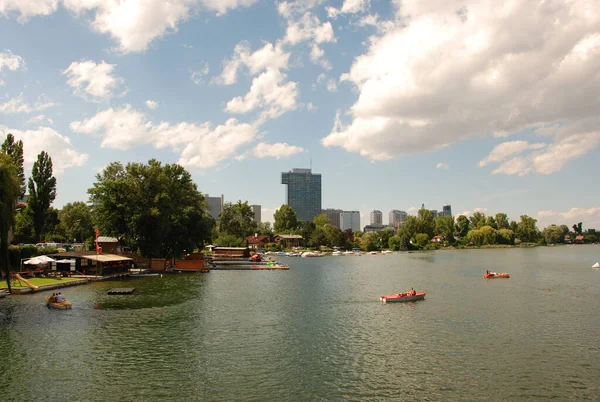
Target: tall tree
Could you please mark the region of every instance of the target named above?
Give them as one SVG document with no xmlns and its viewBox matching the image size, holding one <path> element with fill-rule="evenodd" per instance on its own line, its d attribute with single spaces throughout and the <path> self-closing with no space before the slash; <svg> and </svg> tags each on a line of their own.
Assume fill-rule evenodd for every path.
<svg viewBox="0 0 600 402">
<path fill-rule="evenodd" d="M 485 222 L 485 226 L 487 226 L 491 227 L 496 230 L 498 229 L 498 226 L 496 221 L 493 216 L 492 217 L 491 215 L 487 217 Z"/>
<path fill-rule="evenodd" d="M 10 265 L 8 251 L 8 246 L 10 242 L 9 236 L 10 230 L 14 222 L 16 203 L 16 199 L 19 194 L 20 188 L 19 184 L 18 169 L 9 156 L 0 152 L 0 266 L 4 273 L 6 278 L 9 291 L 10 291 Z"/>
<path fill-rule="evenodd" d="M 254 214 L 251 206 L 246 202 L 239 200 L 236 204 L 228 203 L 225 204 L 219 218 L 219 232 L 232 234 L 243 239 L 247 236 L 253 235 L 257 230 L 258 226 L 254 218 Z"/>
<path fill-rule="evenodd" d="M 284 204 L 275 212 L 274 217 L 274 232 L 277 234 L 285 233 L 297 229 L 300 225 L 297 216 L 295 212 L 289 205 Z"/>
<path fill-rule="evenodd" d="M 77 201 L 79 202 L 67 203 L 59 212 L 60 225 L 68 240 L 76 240 L 76 242 L 83 242 L 94 234 L 94 226 L 92 220 L 91 208 L 85 202 Z"/>
<path fill-rule="evenodd" d="M 485 226 L 485 224 L 486 218 L 484 213 L 480 212 L 475 212 L 471 215 L 470 222 L 470 227 L 473 229 L 479 229 L 483 226 Z"/>
<path fill-rule="evenodd" d="M 28 182 L 29 193 L 28 204 L 32 211 L 36 240 L 40 240 L 44 233 L 44 229 L 47 213 L 56 196 L 56 179 L 53 175 L 53 167 L 51 157 L 44 151 L 42 151 L 33 165 L 31 176 Z"/>
<path fill-rule="evenodd" d="M 542 234 L 547 244 L 550 244 L 561 243 L 564 241 L 564 237 L 562 237 L 562 229 L 558 226 L 553 224 L 543 229 Z"/>
<path fill-rule="evenodd" d="M 582 222 L 577 223 L 579 224 L 574 224 L 572 227 L 575 233 L 579 235 L 581 235 L 583 233 Z"/>
<path fill-rule="evenodd" d="M 450 242 L 454 241 L 453 234 L 454 236 L 454 225 L 455 227 L 454 217 L 450 216 L 439 217 L 435 218 L 435 234 L 443 237 Z"/>
<path fill-rule="evenodd" d="M 15 143 L 15 139 L 13 135 L 9 133 L 6 138 L 2 145 L 2 152 L 3 152 L 11 157 L 17 169 L 17 175 L 19 183 L 20 189 L 19 195 L 21 198 L 25 195 L 26 187 L 24 167 L 23 144 L 21 140 Z"/>
<path fill-rule="evenodd" d="M 523 242 L 533 242 L 537 241 L 539 234 L 536 224 L 537 220 L 526 215 L 522 215 L 518 224 L 516 234 L 519 240 Z"/>
<path fill-rule="evenodd" d="M 470 229 L 470 222 L 468 218 L 464 215 L 459 215 L 456 221 L 455 228 L 455 235 L 460 238 L 467 236 Z"/>
<path fill-rule="evenodd" d="M 418 232 L 427 234 L 431 238 L 433 237 L 435 226 L 435 224 L 432 212 L 427 209 L 423 208 L 418 211 L 418 224 L 419 228 Z"/>
<path fill-rule="evenodd" d="M 503 213 L 497 213 L 496 215 L 496 219 L 497 229 L 509 229 L 510 225 L 509 220 L 507 214 Z"/>
</svg>

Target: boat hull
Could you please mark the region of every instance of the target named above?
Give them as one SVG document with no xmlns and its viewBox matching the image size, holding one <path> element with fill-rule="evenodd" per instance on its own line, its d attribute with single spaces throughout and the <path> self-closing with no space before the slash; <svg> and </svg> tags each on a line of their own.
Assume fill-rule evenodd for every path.
<svg viewBox="0 0 600 402">
<path fill-rule="evenodd" d="M 49 308 L 62 310 L 71 309 L 72 305 L 70 301 L 66 300 L 62 302 L 58 303 L 59 302 L 51 302 L 49 301 L 49 297 L 45 297 L 47 307 Z"/>
<path fill-rule="evenodd" d="M 414 296 L 402 296 L 399 294 L 395 294 L 385 295 L 380 297 L 380 301 L 384 303 L 395 303 L 410 302 L 415 301 L 424 300 L 426 292 L 419 292 Z"/>
<path fill-rule="evenodd" d="M 510 275 L 507 273 L 501 273 L 499 274 L 495 273 L 491 273 L 489 274 L 484 274 L 484 278 L 486 279 L 490 279 L 505 278 L 505 279 L 510 278 Z"/>
</svg>

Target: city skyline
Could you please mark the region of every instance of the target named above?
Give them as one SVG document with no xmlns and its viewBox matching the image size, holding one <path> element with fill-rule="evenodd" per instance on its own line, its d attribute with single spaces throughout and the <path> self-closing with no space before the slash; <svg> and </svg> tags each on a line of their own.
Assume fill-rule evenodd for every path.
<svg viewBox="0 0 600 402">
<path fill-rule="evenodd" d="M 596 157 L 600 139 L 598 111 L 600 83 L 600 14 L 591 12 L 585 0 L 554 3 L 519 0 L 507 3 L 484 0 L 445 4 L 434 1 L 287 0 L 283 1 L 233 0 L 225 1 L 189 0 L 122 2 L 33 0 L 0 3 L 0 141 L 10 132 L 23 141 L 26 175 L 42 149 L 51 155 L 57 180 L 56 209 L 70 202 L 87 200 L 96 174 L 113 161 L 179 163 L 189 170 L 201 193 L 261 204 L 261 220 L 273 222 L 273 212 L 286 202 L 279 175 L 296 167 L 309 167 L 322 175 L 322 207 L 360 212 L 361 223 L 370 222 L 370 211 L 399 209 L 414 215 L 423 203 L 433 210 L 452 203 L 454 216 L 479 211 L 489 214 L 504 212 L 514 221 L 525 214 L 537 219 L 541 228 L 552 223 L 600 228 L 600 189 L 596 189 Z"/>
</svg>

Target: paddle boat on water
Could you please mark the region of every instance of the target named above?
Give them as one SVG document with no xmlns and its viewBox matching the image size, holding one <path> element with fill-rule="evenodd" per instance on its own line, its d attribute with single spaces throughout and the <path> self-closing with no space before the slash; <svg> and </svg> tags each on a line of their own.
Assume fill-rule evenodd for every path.
<svg viewBox="0 0 600 402">
<path fill-rule="evenodd" d="M 507 273 L 506 272 L 502 273 L 490 272 L 488 271 L 482 276 L 486 279 L 505 278 L 510 278 L 510 275 Z"/>
<path fill-rule="evenodd" d="M 383 303 L 402 302 L 409 302 L 413 301 L 424 300 L 426 292 L 416 292 L 411 295 L 409 291 L 404 293 L 400 293 L 385 295 L 380 297 L 380 301 Z"/>
<path fill-rule="evenodd" d="M 49 308 L 62 310 L 71 309 L 73 304 L 69 301 L 65 299 L 64 300 L 60 302 L 56 301 L 52 301 L 50 296 L 46 296 L 45 298 L 47 307 Z"/>
</svg>

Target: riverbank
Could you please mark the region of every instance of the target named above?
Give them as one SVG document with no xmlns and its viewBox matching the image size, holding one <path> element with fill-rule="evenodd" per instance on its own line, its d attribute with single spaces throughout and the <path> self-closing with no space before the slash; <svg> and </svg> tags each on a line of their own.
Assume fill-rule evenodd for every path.
<svg viewBox="0 0 600 402">
<path fill-rule="evenodd" d="M 27 281 L 32 285 L 38 287 L 37 289 L 33 289 L 24 284 L 20 284 L 15 286 L 11 285 L 11 294 L 15 295 L 28 294 L 74 286 L 84 285 L 92 282 L 108 280 L 122 278 L 130 275 L 126 273 L 124 274 L 118 274 L 103 276 L 99 276 L 75 275 L 69 278 L 56 279 L 52 278 L 32 278 Z M 8 286 L 0 286 L 0 292 L 8 292 Z"/>
</svg>

